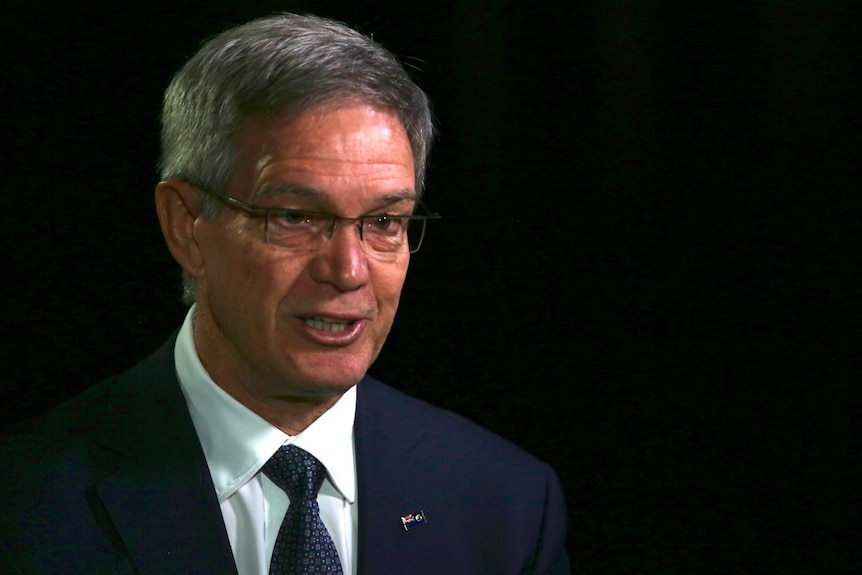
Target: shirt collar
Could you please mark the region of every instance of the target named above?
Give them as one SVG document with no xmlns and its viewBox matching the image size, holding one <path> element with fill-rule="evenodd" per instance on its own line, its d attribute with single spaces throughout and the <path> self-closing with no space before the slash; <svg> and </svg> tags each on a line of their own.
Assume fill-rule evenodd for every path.
<svg viewBox="0 0 862 575">
<path fill-rule="evenodd" d="M 356 402 L 356 386 L 352 387 L 328 410 L 297 436 L 289 436 L 234 399 L 213 381 L 201 363 L 196 350 L 193 333 L 193 320 L 196 307 L 192 306 L 178 334 L 175 350 L 175 362 L 178 378 L 210 471 L 219 501 L 223 502 L 249 481 L 281 446 L 292 443 L 314 455 L 326 467 L 329 480 L 348 502 L 353 503 L 356 495 L 355 460 L 353 445 L 353 430 Z"/>
</svg>

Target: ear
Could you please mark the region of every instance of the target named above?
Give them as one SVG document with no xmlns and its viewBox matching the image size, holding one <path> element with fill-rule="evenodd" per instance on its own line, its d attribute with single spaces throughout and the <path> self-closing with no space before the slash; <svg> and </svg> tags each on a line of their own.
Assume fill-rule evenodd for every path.
<svg viewBox="0 0 862 575">
<path fill-rule="evenodd" d="M 200 213 L 200 201 L 190 184 L 175 180 L 167 180 L 159 183 L 156 188 L 155 195 L 156 208 L 163 235 L 170 251 L 174 258 L 186 272 L 196 278 L 202 277 L 204 273 L 204 259 L 199 245 L 195 235 L 195 222 Z"/>
</svg>

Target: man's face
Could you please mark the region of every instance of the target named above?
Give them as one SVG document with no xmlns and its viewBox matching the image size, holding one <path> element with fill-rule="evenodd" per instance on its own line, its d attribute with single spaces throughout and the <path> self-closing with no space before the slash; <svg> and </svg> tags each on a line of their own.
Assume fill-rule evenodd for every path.
<svg viewBox="0 0 862 575">
<path fill-rule="evenodd" d="M 204 262 L 199 284 L 195 337 L 201 359 L 215 381 L 227 389 L 238 385 L 256 397 L 322 398 L 339 395 L 360 380 L 379 353 L 392 324 L 409 262 L 407 252 L 385 261 L 366 254 L 354 224 L 340 221 L 327 245 L 315 252 L 288 251 L 266 244 L 263 220 L 226 206 L 215 220 L 196 219 L 195 232 Z M 226 194 L 258 205 L 326 212 L 346 217 L 383 213 L 411 214 L 415 200 L 413 155 L 406 134 L 395 115 L 368 106 L 351 104 L 309 111 L 291 120 L 258 117 L 239 135 L 236 169 Z"/>
</svg>

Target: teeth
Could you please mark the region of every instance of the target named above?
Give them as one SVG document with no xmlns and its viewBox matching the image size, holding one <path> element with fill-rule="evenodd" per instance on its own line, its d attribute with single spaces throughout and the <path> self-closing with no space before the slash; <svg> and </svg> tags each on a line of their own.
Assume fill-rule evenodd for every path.
<svg viewBox="0 0 862 575">
<path fill-rule="evenodd" d="M 315 317 L 313 318 L 307 318 L 305 321 L 307 325 L 319 330 L 335 332 L 336 331 L 343 331 L 347 329 L 351 322 L 337 321 L 324 318 Z"/>
</svg>

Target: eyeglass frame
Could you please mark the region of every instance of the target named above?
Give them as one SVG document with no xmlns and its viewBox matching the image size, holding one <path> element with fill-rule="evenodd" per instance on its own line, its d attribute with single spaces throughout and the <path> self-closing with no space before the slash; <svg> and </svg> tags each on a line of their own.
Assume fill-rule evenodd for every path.
<svg viewBox="0 0 862 575">
<path fill-rule="evenodd" d="M 245 212 L 255 217 L 264 218 L 264 236 L 268 245 L 285 250 L 298 252 L 307 251 L 312 252 L 322 248 L 310 248 L 306 250 L 297 250 L 272 243 L 268 231 L 270 212 L 292 212 L 325 218 L 329 220 L 326 228 L 326 242 L 332 239 L 339 221 L 354 222 L 354 227 L 358 229 L 360 242 L 365 252 L 370 254 L 389 255 L 395 255 L 399 252 L 388 252 L 378 251 L 368 247 L 363 236 L 364 221 L 383 216 L 393 218 L 404 218 L 410 221 L 420 221 L 422 225 L 422 232 L 415 248 L 411 248 L 408 241 L 408 254 L 417 253 L 424 241 L 427 221 L 434 219 L 442 219 L 441 215 L 430 210 L 428 206 L 417 197 L 415 201 L 415 205 L 426 211 L 426 215 L 417 214 L 403 215 L 382 213 L 351 217 L 341 216 L 328 212 L 300 209 L 263 206 L 244 201 L 226 194 L 211 190 L 201 185 L 189 182 L 191 186 L 198 190 L 215 197 L 228 206 Z"/>
</svg>

